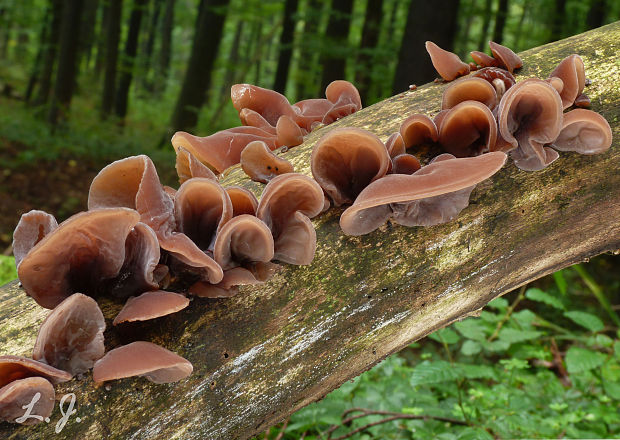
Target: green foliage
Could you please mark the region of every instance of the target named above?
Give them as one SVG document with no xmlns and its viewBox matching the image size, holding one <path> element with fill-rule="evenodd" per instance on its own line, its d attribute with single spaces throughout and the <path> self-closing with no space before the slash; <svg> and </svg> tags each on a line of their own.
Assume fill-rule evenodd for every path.
<svg viewBox="0 0 620 440">
<path fill-rule="evenodd" d="M 6 256 L 0 255 L 0 286 L 1 286 L 17 278 L 17 274 L 15 266 L 15 261 L 13 257 Z"/>
<path fill-rule="evenodd" d="M 433 333 L 428 338 L 385 360 L 374 368 L 335 390 L 319 403 L 312 404 L 292 415 L 284 432 L 274 428 L 266 437 L 272 439 L 280 433 L 283 439 L 322 439 L 339 437 L 370 424 L 349 439 L 428 439 L 557 438 L 612 438 L 620 432 L 620 333 L 592 295 L 580 286 L 584 278 L 575 277 L 575 271 L 568 269 L 550 279 L 555 283 L 547 288 L 532 288 L 492 301 L 478 318 L 469 318 Z M 396 420 L 380 422 L 396 414 Z M 343 425 L 343 417 L 350 420 Z M 525 304 L 534 308 L 521 308 Z"/>
</svg>

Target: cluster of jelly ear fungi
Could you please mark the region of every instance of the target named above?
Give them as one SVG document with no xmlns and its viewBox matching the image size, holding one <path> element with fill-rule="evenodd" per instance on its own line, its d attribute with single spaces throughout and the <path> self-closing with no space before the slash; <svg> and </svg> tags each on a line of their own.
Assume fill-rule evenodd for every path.
<svg viewBox="0 0 620 440">
<path fill-rule="evenodd" d="M 54 385 L 92 369 L 95 383 L 141 375 L 156 383 L 170 383 L 186 377 L 194 370 L 189 360 L 147 341 L 136 341 L 104 352 L 105 319 L 94 298 L 105 295 L 126 303 L 111 324 L 125 326 L 175 313 L 190 305 L 187 295 L 166 290 L 170 285 L 197 297 L 220 298 L 235 295 L 240 285 L 264 283 L 276 272 L 279 263 L 306 265 L 312 262 L 316 247 L 316 232 L 310 220 L 333 205 L 347 205 L 339 224 L 346 235 L 363 235 L 389 221 L 406 226 L 430 226 L 451 221 L 467 206 L 474 186 L 498 172 L 510 154 L 518 168 L 535 171 L 551 164 L 562 150 L 596 155 L 611 146 L 611 129 L 604 117 L 585 108 L 562 112 L 584 97 L 585 75 L 583 60 L 575 54 L 563 60 L 546 80 L 531 78 L 517 83 L 510 72 L 521 66 L 520 58 L 507 48 L 491 42 L 493 56 L 471 53 L 481 68 L 445 88 L 440 112 L 432 119 L 424 114 L 409 115 L 385 143 L 373 133 L 357 128 L 335 128 L 319 139 L 310 156 L 313 179 L 293 172 L 292 166 L 272 152 L 276 147 L 297 145 L 308 132 L 359 110 L 361 103 L 356 88 L 345 81 L 335 81 L 326 89 L 326 99 L 312 99 L 290 104 L 282 94 L 247 84 L 234 85 L 231 96 L 244 126 L 201 138 L 179 132 L 171 139 L 177 154 L 178 190 L 161 184 L 152 160 L 142 155 L 119 160 L 102 169 L 90 186 L 87 211 L 75 215 L 59 224 L 52 215 L 36 210 L 23 215 L 14 233 L 14 249 L 19 278 L 26 293 L 44 308 L 53 309 L 40 328 L 32 358 L 0 355 L 0 420 L 15 421 L 37 392 L 41 397 L 31 413 L 47 418 L 53 409 Z M 217 174 L 239 162 L 251 179 L 266 183 L 260 200 L 242 186 L 221 187 Z M 449 81 L 470 71 L 471 67 L 430 42 L 427 47 L 441 76 Z M 407 150 L 435 144 L 445 150 L 424 166 Z"/>
</svg>

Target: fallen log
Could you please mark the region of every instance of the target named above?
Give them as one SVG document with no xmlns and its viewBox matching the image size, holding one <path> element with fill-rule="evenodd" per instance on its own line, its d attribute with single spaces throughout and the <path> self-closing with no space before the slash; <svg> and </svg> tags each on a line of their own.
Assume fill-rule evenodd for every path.
<svg viewBox="0 0 620 440">
<path fill-rule="evenodd" d="M 499 173 L 473 190 L 470 206 L 452 223 L 428 228 L 409 228 L 387 225 L 364 237 L 343 236 L 337 222 L 342 209 L 333 209 L 314 220 L 319 244 L 313 264 L 305 267 L 286 266 L 264 286 L 242 288 L 238 297 L 216 300 L 195 299 L 188 309 L 171 316 L 106 332 L 107 347 L 140 339 L 152 341 L 181 354 L 196 367 L 190 378 L 171 385 L 157 385 L 138 378 L 95 387 L 89 375 L 57 387 L 58 398 L 74 392 L 76 414 L 68 413 L 68 400 L 56 407 L 50 422 L 28 427 L 0 422 L 1 439 L 92 439 L 111 438 L 134 439 L 217 439 L 248 438 L 324 395 L 417 339 L 466 316 L 475 315 L 494 298 L 549 273 L 601 253 L 620 250 L 620 126 L 620 84 L 616 75 L 620 48 L 620 21 L 608 26 L 522 53 L 524 66 L 518 77 L 547 76 L 561 59 L 574 52 L 582 55 L 591 84 L 586 90 L 594 109 L 604 115 L 611 125 L 615 140 L 609 152 L 594 156 L 565 153 L 547 169 L 537 172 L 522 172 L 509 162 Z M 388 99 L 311 134 L 303 145 L 285 153 L 297 170 L 309 175 L 309 155 L 316 140 L 326 132 L 338 126 L 358 126 L 374 132 L 385 140 L 411 112 L 437 113 L 444 85 L 431 83 Z M 0 289 L 0 354 L 30 355 L 39 325 L 49 311 L 40 308 L 13 282 Z M 259 194 L 263 185 L 248 181 L 238 167 L 226 174 L 223 184 L 241 184 Z M 101 304 L 109 326 L 120 306 L 105 301 Z"/>
</svg>

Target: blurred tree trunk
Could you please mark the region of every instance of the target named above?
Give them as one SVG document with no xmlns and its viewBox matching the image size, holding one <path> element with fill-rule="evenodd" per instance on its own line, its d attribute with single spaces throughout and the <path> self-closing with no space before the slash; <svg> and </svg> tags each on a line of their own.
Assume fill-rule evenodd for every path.
<svg viewBox="0 0 620 440">
<path fill-rule="evenodd" d="M 166 2 L 164 13 L 162 18 L 161 37 L 161 42 L 158 67 L 158 72 L 156 80 L 156 90 L 160 91 L 164 90 L 168 77 L 171 59 L 172 33 L 174 25 L 174 8 L 175 0 L 165 0 Z"/>
<path fill-rule="evenodd" d="M 0 59 L 6 58 L 7 52 L 8 41 L 9 33 L 9 19 L 8 8 L 5 6 L 0 6 Z"/>
<path fill-rule="evenodd" d="M 496 13 L 496 17 L 492 40 L 498 44 L 502 44 L 504 31 L 506 20 L 508 13 L 508 0 L 498 0 L 498 9 Z"/>
<path fill-rule="evenodd" d="M 356 63 L 355 84 L 360 94 L 364 106 L 368 99 L 369 91 L 372 84 L 372 70 L 375 58 L 374 54 L 379 39 L 381 23 L 383 18 L 383 0 L 368 0 L 365 15 L 360 45 L 360 48 Z"/>
<path fill-rule="evenodd" d="M 551 33 L 548 41 L 551 42 L 556 41 L 562 38 L 563 32 L 563 25 L 566 20 L 566 0 L 554 0 L 554 9 L 552 13 L 551 22 Z"/>
<path fill-rule="evenodd" d="M 142 87 L 149 91 L 153 91 L 153 82 L 151 74 L 152 58 L 154 48 L 155 36 L 158 32 L 159 19 L 163 0 L 153 0 L 152 9 L 149 25 L 150 24 L 146 30 L 146 36 L 141 53 L 141 75 L 142 79 L 141 83 Z"/>
<path fill-rule="evenodd" d="M 345 73 L 346 61 L 348 54 L 348 38 L 350 27 L 353 8 L 353 0 L 333 0 L 332 3 L 325 37 L 325 41 L 322 46 L 320 63 L 322 68 L 321 86 L 320 93 L 334 80 L 345 79 Z"/>
<path fill-rule="evenodd" d="M 223 33 L 223 27 L 230 0 L 201 0 L 200 11 L 197 18 L 191 53 L 182 86 L 171 120 L 171 127 L 173 131 L 183 130 L 187 131 L 195 127 L 197 123 L 199 111 L 205 101 L 207 91 L 211 81 L 212 68 L 214 63 Z"/>
<path fill-rule="evenodd" d="M 517 51 L 521 49 L 521 38 L 523 34 L 523 27 L 526 15 L 531 7 L 531 0 L 525 0 L 519 20 L 516 32 L 515 33 L 514 46 L 513 50 Z"/>
<path fill-rule="evenodd" d="M 60 33 L 58 65 L 53 93 L 50 108 L 48 114 L 48 121 L 52 126 L 67 119 L 71 100 L 75 86 L 77 73 L 77 69 L 78 47 L 80 38 L 79 34 L 81 15 L 83 7 L 83 0 L 65 0 L 63 9 Z"/>
<path fill-rule="evenodd" d="M 487 45 L 488 32 L 492 15 L 492 0 L 485 0 L 484 14 L 482 27 L 480 37 L 478 44 L 478 51 L 485 52 Z"/>
<path fill-rule="evenodd" d="M 421 84 L 431 81 L 438 76 L 426 51 L 424 43 L 428 40 L 433 41 L 442 48 L 449 51 L 453 49 L 454 39 L 457 32 L 457 18 L 459 6 L 459 0 L 435 0 L 431 2 L 424 0 L 412 0 L 410 5 L 404 34 L 401 45 L 393 87 L 393 92 L 397 93 L 406 90 L 410 84 Z"/>
<path fill-rule="evenodd" d="M 603 25 L 605 21 L 605 16 L 607 9 L 606 0 L 591 0 L 590 7 L 587 16 L 586 21 L 587 29 L 593 29 L 599 27 Z"/>
<path fill-rule="evenodd" d="M 279 45 L 279 54 L 277 67 L 273 89 L 278 92 L 284 94 L 289 73 L 290 64 L 292 55 L 293 45 L 294 30 L 297 22 L 298 0 L 286 0 L 284 10 L 282 31 L 280 36 Z"/>
<path fill-rule="evenodd" d="M 97 0 L 84 0 L 84 7 L 83 18 L 80 25 L 80 35 L 79 56 L 80 58 L 78 66 L 84 62 L 87 69 L 91 59 L 92 51 L 95 39 L 95 33 L 97 13 L 99 1 Z"/>
<path fill-rule="evenodd" d="M 128 104 L 128 98 L 131 82 L 132 82 L 141 24 L 144 10 L 147 4 L 147 0 L 134 0 L 130 18 L 127 38 L 125 44 L 124 54 L 121 59 L 120 68 L 120 74 L 115 101 L 115 111 L 117 116 L 122 119 L 126 116 Z"/>
<path fill-rule="evenodd" d="M 105 56 L 104 60 L 105 64 L 105 70 L 102 97 L 101 114 L 104 119 L 111 113 L 113 108 L 116 84 L 116 79 L 118 55 L 118 51 L 120 36 L 122 9 L 122 0 L 109 0 L 109 8 L 107 20 L 107 25 L 105 29 L 106 39 Z"/>
<path fill-rule="evenodd" d="M 299 48 L 300 52 L 299 61 L 297 68 L 295 94 L 296 101 L 306 98 L 315 93 L 317 74 L 317 64 L 318 32 L 323 15 L 322 12 L 323 3 L 319 0 L 308 0 L 306 4 L 306 9 L 304 15 L 304 26 Z"/>
<path fill-rule="evenodd" d="M 39 81 L 39 87 L 37 95 L 33 102 L 33 105 L 42 105 L 48 102 L 51 89 L 52 80 L 56 59 L 61 24 L 62 12 L 62 0 L 50 0 L 50 15 L 51 13 L 49 36 L 44 46 L 44 52 L 42 56 L 42 64 L 41 73 Z"/>
<path fill-rule="evenodd" d="M 49 35 L 51 26 L 53 10 L 52 4 L 48 4 L 45 15 L 42 22 L 39 37 L 39 41 L 37 53 L 29 79 L 26 90 L 24 100 L 25 98 L 26 103 L 30 103 L 35 88 L 39 80 L 42 67 L 43 57 L 46 47 L 46 43 L 49 38 Z"/>
<path fill-rule="evenodd" d="M 455 46 L 455 50 L 458 49 L 457 53 L 462 57 L 465 57 L 470 49 L 469 42 L 472 24 L 474 19 L 476 16 L 476 0 L 471 0 L 464 9 L 462 4 L 461 7 L 461 18 L 464 14 L 464 26 L 462 27 L 461 34 L 457 39 Z"/>
<path fill-rule="evenodd" d="M 254 79 L 251 81 L 255 84 L 258 85 L 260 81 L 261 64 L 263 57 L 262 53 L 266 52 L 265 48 L 267 42 L 263 39 L 263 20 L 257 20 L 253 23 L 252 42 L 252 46 L 255 49 L 248 53 L 253 53 L 257 55 L 253 63 L 250 63 L 249 68 L 254 67 L 255 72 L 254 75 Z M 261 44 L 264 42 L 266 44 Z"/>
<path fill-rule="evenodd" d="M 103 0 L 102 3 L 103 3 L 101 23 L 99 29 L 99 33 L 97 37 L 97 54 L 95 62 L 95 77 L 98 79 L 104 69 L 107 50 L 107 43 L 109 20 L 111 7 L 110 6 L 111 0 Z"/>
</svg>

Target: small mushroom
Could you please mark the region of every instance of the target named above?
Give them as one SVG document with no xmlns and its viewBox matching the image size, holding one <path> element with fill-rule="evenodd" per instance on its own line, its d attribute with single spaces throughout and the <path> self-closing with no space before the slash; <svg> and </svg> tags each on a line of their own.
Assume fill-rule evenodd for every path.
<svg viewBox="0 0 620 440">
<path fill-rule="evenodd" d="M 254 111 L 261 115 L 269 124 L 275 127 L 279 119 L 283 114 L 294 119 L 296 115 L 287 98 L 278 92 L 249 84 L 236 84 L 231 87 L 231 97 L 233 105 L 239 113 L 244 109 L 249 109 Z"/>
<path fill-rule="evenodd" d="M 591 104 L 591 102 L 590 98 L 586 95 L 582 93 L 575 99 L 574 104 L 576 107 L 583 108 L 590 108 Z"/>
<path fill-rule="evenodd" d="M 189 304 L 189 299 L 182 295 L 177 293 L 160 290 L 146 292 L 136 297 L 130 297 L 127 301 L 123 308 L 114 319 L 113 325 L 117 325 L 121 323 L 128 322 L 143 321 L 153 319 L 171 314 L 186 308 Z"/>
<path fill-rule="evenodd" d="M 284 115 L 278 119 L 276 126 L 276 134 L 277 136 L 276 143 L 277 147 L 284 146 L 290 147 L 300 145 L 303 141 L 304 132 L 302 130 L 291 117 Z"/>
<path fill-rule="evenodd" d="M 205 165 L 201 162 L 189 151 L 182 147 L 179 147 L 176 151 L 176 163 L 175 167 L 178 175 L 180 184 L 193 177 L 202 177 L 211 179 L 217 181 L 217 176 Z"/>
<path fill-rule="evenodd" d="M 106 327 L 104 317 L 96 301 L 86 295 L 75 293 L 56 306 L 41 325 L 35 344 L 33 352 L 33 359 L 45 363 L 74 375 L 88 371 L 104 354 L 105 350 L 103 333 Z"/>
<path fill-rule="evenodd" d="M 346 235 L 362 235 L 373 231 L 390 218 L 397 223 L 409 226 L 428 226 L 443 223 L 453 219 L 467 206 L 469 195 L 475 185 L 491 176 L 505 164 L 506 156 L 503 152 L 493 152 L 470 158 L 455 159 L 449 155 L 441 155 L 433 162 L 411 175 L 391 174 L 375 181 L 360 193 L 354 204 L 345 210 L 340 219 L 340 226 Z"/>
<path fill-rule="evenodd" d="M 41 362 L 20 356 L 4 355 L 0 357 L 0 389 L 13 381 L 30 377 L 42 377 L 47 379 L 53 384 L 59 384 L 71 380 L 73 376 L 69 373 L 58 369 Z"/>
<path fill-rule="evenodd" d="M 423 114 L 415 114 L 405 119 L 401 124 L 400 131 L 406 149 L 418 146 L 435 143 L 438 139 L 438 131 L 435 122 L 427 116 Z"/>
<path fill-rule="evenodd" d="M 12 247 L 16 266 L 19 266 L 21 261 L 31 249 L 47 235 L 58 227 L 58 223 L 52 215 L 40 210 L 32 210 L 22 215 L 17 225 L 13 234 L 13 242 Z"/>
<path fill-rule="evenodd" d="M 399 155 L 406 153 L 406 149 L 405 145 L 404 140 L 400 132 L 395 132 L 386 140 L 385 145 L 387 152 L 391 159 Z"/>
<path fill-rule="evenodd" d="M 316 181 L 331 198 L 337 206 L 347 203 L 352 203 L 356 196 L 371 182 L 386 174 L 390 165 L 390 158 L 383 142 L 373 133 L 357 128 L 346 127 L 332 130 L 322 137 L 315 146 L 311 155 L 311 170 Z"/>
<path fill-rule="evenodd" d="M 142 376 L 155 383 L 161 384 L 175 382 L 188 377 L 193 371 L 192 364 L 181 356 L 153 343 L 142 341 L 137 341 L 111 350 L 102 358 L 95 363 L 93 370 L 93 379 L 96 384 L 111 380 L 137 376 Z"/>
<path fill-rule="evenodd" d="M 576 99 L 584 90 L 586 78 L 585 77 L 585 69 L 583 60 L 579 55 L 573 54 L 563 59 L 553 71 L 550 75 L 550 78 L 556 77 L 561 79 L 563 82 L 563 87 L 560 93 L 563 109 L 570 107 L 574 103 Z"/>
<path fill-rule="evenodd" d="M 55 404 L 55 394 L 53 386 L 49 381 L 41 377 L 29 377 L 22 379 L 16 380 L 0 388 L 0 421 L 4 421 L 14 423 L 21 423 L 25 425 L 32 425 L 49 419 Z M 31 405 L 27 418 L 26 416 L 26 409 Z M 35 397 L 38 393 L 39 397 Z"/>
<path fill-rule="evenodd" d="M 316 233 L 312 224 L 309 219 L 317 215 L 322 211 L 324 204 L 324 197 L 322 189 L 316 181 L 306 176 L 296 173 L 288 173 L 274 178 L 265 187 L 258 207 L 256 216 L 264 222 L 271 230 L 274 241 L 274 259 L 291 264 L 301 265 L 310 264 L 313 258 L 316 247 Z"/>
<path fill-rule="evenodd" d="M 612 133 L 610 125 L 604 117 L 594 111 L 583 109 L 576 109 L 564 114 L 562 128 L 558 136 L 553 143 L 552 147 L 560 151 L 573 151 L 582 154 L 598 154 L 603 152 L 610 148 L 612 141 Z"/>
<path fill-rule="evenodd" d="M 495 67 L 499 65 L 499 61 L 491 56 L 483 52 L 477 51 L 471 51 L 470 54 L 472 58 L 476 63 L 482 67 Z"/>
<path fill-rule="evenodd" d="M 457 55 L 441 48 L 431 41 L 427 41 L 425 44 L 427 52 L 429 53 L 432 63 L 436 70 L 444 80 L 451 81 L 460 76 L 467 75 L 470 71 L 469 64 L 464 63 Z"/>
<path fill-rule="evenodd" d="M 240 119 L 243 125 L 256 127 L 261 129 L 274 135 L 276 134 L 276 128 L 272 125 L 264 118 L 257 112 L 248 108 L 242 108 L 239 114 Z"/>
<path fill-rule="evenodd" d="M 421 165 L 418 159 L 414 156 L 410 154 L 402 154 L 392 158 L 392 165 L 391 174 L 407 174 L 409 175 L 414 173 L 420 169 Z"/>
<path fill-rule="evenodd" d="M 225 190 L 229 196 L 232 204 L 233 212 L 232 216 L 235 217 L 242 214 L 246 214 L 255 215 L 258 205 L 258 201 L 252 192 L 251 192 L 245 188 L 238 186 L 225 187 Z"/>
<path fill-rule="evenodd" d="M 487 106 L 477 101 L 464 101 L 453 107 L 443 118 L 439 130 L 439 142 L 446 151 L 457 157 L 464 157 L 475 156 L 489 151 L 491 147 L 495 146 L 497 139 L 497 124 L 495 118 Z M 479 80 L 485 83 L 487 81 Z"/>
<path fill-rule="evenodd" d="M 188 288 L 188 292 L 192 295 L 203 298 L 228 298 L 239 294 L 239 286 L 246 285 L 260 284 L 268 280 L 279 266 L 273 263 L 254 263 L 247 268 L 241 267 L 235 267 L 226 271 L 221 282 L 215 284 L 199 281 Z"/>
<path fill-rule="evenodd" d="M 522 59 L 515 53 L 510 49 L 495 42 L 489 40 L 489 46 L 494 58 L 498 60 L 501 64 L 500 65 L 504 67 L 511 73 L 515 70 L 521 68 L 523 64 Z"/>
<path fill-rule="evenodd" d="M 490 82 L 482 78 L 476 77 L 467 77 L 455 81 L 448 86 L 444 91 L 442 97 L 442 110 L 451 108 L 462 102 L 470 100 L 481 102 L 492 110 L 497 104 L 498 100 L 496 90 Z"/>
<path fill-rule="evenodd" d="M 325 91 L 325 95 L 328 101 L 333 104 L 327 113 L 323 116 L 322 123 L 326 125 L 330 124 L 335 121 L 354 113 L 362 108 L 361 98 L 358 89 L 351 83 L 344 80 L 335 80 L 328 85 Z"/>
<path fill-rule="evenodd" d="M 484 79 L 494 87 L 496 94 L 496 104 L 497 104 L 506 91 L 511 87 L 517 83 L 514 77 L 511 73 L 504 69 L 496 67 L 486 67 L 476 71 L 473 75 L 473 77 Z M 489 108 L 494 109 L 495 104 Z"/>
<path fill-rule="evenodd" d="M 252 180 L 257 182 L 266 183 L 274 177 L 281 174 L 290 173 L 294 171 L 292 164 L 287 160 L 279 157 L 272 153 L 272 152 L 263 141 L 253 141 L 248 144 L 241 153 L 240 163 L 243 170 Z"/>
</svg>

